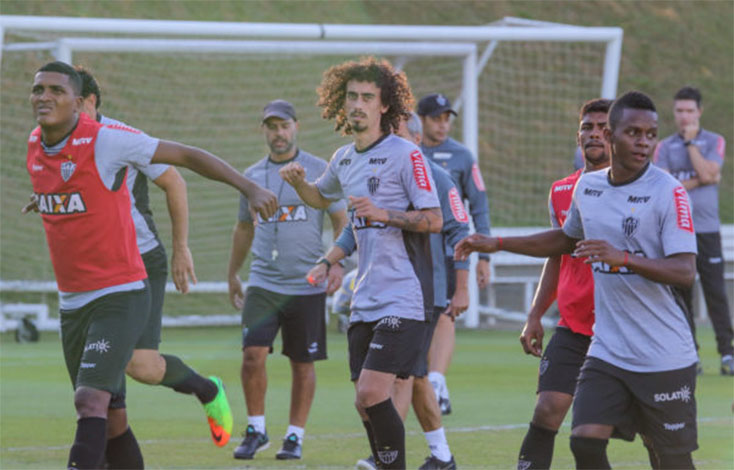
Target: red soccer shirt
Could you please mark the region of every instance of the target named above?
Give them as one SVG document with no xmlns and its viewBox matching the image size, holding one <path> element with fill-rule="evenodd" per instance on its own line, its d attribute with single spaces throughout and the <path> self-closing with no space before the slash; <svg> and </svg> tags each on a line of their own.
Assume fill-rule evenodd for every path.
<svg viewBox="0 0 734 470">
<path fill-rule="evenodd" d="M 76 127 L 69 137 L 65 147 L 56 155 L 50 156 L 45 153 L 41 145 L 41 131 L 38 127 L 31 133 L 28 144 L 27 166 L 42 219 L 58 286 L 62 292 L 84 292 L 141 280 L 147 277 L 143 263 L 137 247 L 128 191 L 124 183 L 115 191 L 108 189 L 100 178 L 95 161 L 95 141 L 102 125 L 82 114 Z"/>
<path fill-rule="evenodd" d="M 591 267 L 583 262 L 583 260 L 573 258 L 569 255 L 562 255 L 557 291 L 557 302 L 560 313 L 559 325 L 569 328 L 574 332 L 589 336 L 593 334 L 592 328 L 595 320 L 594 313 L 594 285 Z M 572 201 L 572 196 L 575 187 L 583 171 L 579 170 L 567 177 L 552 183 L 550 194 L 550 203 L 551 215 L 559 227 L 563 226 Z"/>
</svg>

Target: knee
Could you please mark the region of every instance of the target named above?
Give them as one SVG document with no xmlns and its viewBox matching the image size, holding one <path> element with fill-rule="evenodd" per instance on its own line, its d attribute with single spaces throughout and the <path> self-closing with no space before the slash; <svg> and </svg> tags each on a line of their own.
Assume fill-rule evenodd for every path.
<svg viewBox="0 0 734 470">
<path fill-rule="evenodd" d="M 106 418 L 110 399 L 111 396 L 109 392 L 88 387 L 80 387 L 75 391 L 74 398 L 74 404 L 79 418 L 94 417 L 101 417 Z"/>
<path fill-rule="evenodd" d="M 152 385 L 159 384 L 162 380 L 165 374 L 165 361 L 156 350 L 154 354 L 137 354 L 137 350 L 127 365 L 126 370 L 126 374 L 135 380 L 139 382 Z"/>
<path fill-rule="evenodd" d="M 558 430 L 560 427 L 569 409 L 572 399 L 569 395 L 569 400 L 553 399 L 547 397 L 541 393 L 538 398 L 533 416 L 533 423 L 541 427 L 552 430 Z"/>
<path fill-rule="evenodd" d="M 570 447 L 575 459 L 577 469 L 610 469 L 606 455 L 606 448 L 608 443 L 608 439 L 600 439 L 576 436 L 572 435 L 570 439 Z"/>
<path fill-rule="evenodd" d="M 108 440 L 118 437 L 126 431 L 128 427 L 128 423 L 125 408 L 120 408 L 116 409 L 108 409 L 107 430 L 107 436 Z"/>
<path fill-rule="evenodd" d="M 310 381 L 315 380 L 315 368 L 313 363 L 300 363 L 292 362 L 292 369 L 293 379 L 300 382 Z"/>
<path fill-rule="evenodd" d="M 266 355 L 259 354 L 259 351 L 254 351 L 250 348 L 246 348 L 243 353 L 243 357 L 242 368 L 246 373 L 250 374 L 255 372 L 264 367 Z"/>
</svg>

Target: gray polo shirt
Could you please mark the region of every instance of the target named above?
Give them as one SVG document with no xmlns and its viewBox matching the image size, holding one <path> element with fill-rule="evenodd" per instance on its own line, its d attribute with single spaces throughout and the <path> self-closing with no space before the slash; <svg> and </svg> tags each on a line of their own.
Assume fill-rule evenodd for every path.
<svg viewBox="0 0 734 470">
<path fill-rule="evenodd" d="M 682 181 L 698 176 L 688 156 L 688 150 L 684 145 L 684 139 L 680 134 L 676 133 L 661 141 L 656 149 L 654 160 L 657 166 L 667 171 L 677 179 Z M 720 231 L 718 184 L 708 184 L 691 189 L 689 193 L 692 203 L 694 227 L 697 233 L 715 233 Z M 718 134 L 701 129 L 699 133 L 692 141 L 698 148 L 705 159 L 723 165 L 725 152 L 725 139 Z"/>
<path fill-rule="evenodd" d="M 136 164 L 128 166 L 126 182 L 130 196 L 131 204 L 131 213 L 135 227 L 137 244 L 141 255 L 148 252 L 160 245 L 158 235 L 149 201 L 148 186 L 148 179 L 155 180 L 171 167 L 166 164 Z M 107 126 L 120 127 L 134 129 L 123 122 L 98 114 L 98 121 Z"/>
<path fill-rule="evenodd" d="M 307 274 L 324 252 L 322 240 L 323 222 L 326 211 L 312 208 L 304 203 L 293 188 L 280 177 L 279 170 L 287 163 L 294 161 L 300 163 L 306 172 L 306 180 L 313 181 L 322 174 L 327 165 L 325 161 L 299 149 L 294 158 L 284 162 L 275 162 L 266 157 L 251 166 L 244 172 L 245 176 L 276 194 L 279 206 L 275 214 L 268 220 L 264 220 L 258 215 L 251 251 L 252 259 L 248 285 L 259 287 L 274 292 L 290 295 L 307 295 L 325 292 L 326 284 L 311 286 L 306 279 Z M 238 220 L 244 222 L 253 222 L 247 199 L 241 194 Z M 328 213 L 347 209 L 345 200 L 339 200 L 329 206 Z"/>
<path fill-rule="evenodd" d="M 376 321 L 387 316 L 395 316 L 408 319 L 425 320 L 426 314 L 434 308 L 433 269 L 431 260 L 429 234 L 406 231 L 379 223 L 375 223 L 356 216 L 350 210 L 350 218 L 357 240 L 359 259 L 357 280 L 351 307 L 351 322 Z M 323 175 L 315 183 L 323 197 L 334 201 L 349 196 L 370 198 L 374 205 L 382 209 L 406 211 L 440 207 L 435 185 L 430 168 L 420 151 L 415 145 L 397 136 L 390 134 L 381 138 L 366 150 L 357 151 L 354 144 L 346 145 L 336 151 Z"/>
<path fill-rule="evenodd" d="M 689 198 L 683 186 L 669 174 L 651 164 L 635 181 L 620 185 L 612 185 L 609 180 L 609 168 L 584 174 L 578 182 L 563 230 L 571 238 L 605 240 L 616 248 L 651 259 L 660 259 L 679 253 L 696 253 L 696 241 L 691 218 Z M 683 309 L 674 299 L 671 286 L 650 280 L 623 267 L 611 267 L 604 263 L 592 263 L 595 288 L 594 292 L 596 321 L 589 356 L 596 357 L 623 369 L 636 372 L 658 372 L 688 367 L 698 360 L 693 338 Z"/>
</svg>

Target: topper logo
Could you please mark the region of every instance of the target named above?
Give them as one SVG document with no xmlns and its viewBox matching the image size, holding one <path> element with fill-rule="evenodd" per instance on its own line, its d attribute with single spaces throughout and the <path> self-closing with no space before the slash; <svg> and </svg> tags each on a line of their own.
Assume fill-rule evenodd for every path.
<svg viewBox="0 0 734 470">
<path fill-rule="evenodd" d="M 457 189 L 454 187 L 452 187 L 448 194 L 449 198 L 449 202 L 454 218 L 458 221 L 462 223 L 468 223 L 469 219 L 466 211 Z"/>
<path fill-rule="evenodd" d="M 422 154 L 417 149 L 410 154 L 413 170 L 414 177 L 417 185 L 419 189 L 430 191 L 431 189 L 430 179 L 429 179 L 424 160 Z"/>
<path fill-rule="evenodd" d="M 74 146 L 85 145 L 91 143 L 93 139 L 92 137 L 83 137 L 81 138 L 76 138 L 72 140 L 72 145 Z"/>
<path fill-rule="evenodd" d="M 677 223 L 678 227 L 683 230 L 688 232 L 693 233 L 694 229 L 691 214 L 690 206 L 685 188 L 681 186 L 675 188 L 673 192 L 675 204 Z"/>
</svg>

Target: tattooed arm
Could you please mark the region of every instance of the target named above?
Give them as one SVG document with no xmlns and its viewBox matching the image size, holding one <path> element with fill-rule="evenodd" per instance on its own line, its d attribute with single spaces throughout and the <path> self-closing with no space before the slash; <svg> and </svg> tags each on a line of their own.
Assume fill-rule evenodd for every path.
<svg viewBox="0 0 734 470">
<path fill-rule="evenodd" d="M 371 221 L 381 223 L 408 231 L 439 233 L 442 228 L 442 216 L 440 208 L 429 208 L 420 210 L 406 211 L 386 210 L 378 208 L 366 197 L 349 197 L 350 203 L 357 217 L 363 217 Z"/>
</svg>

